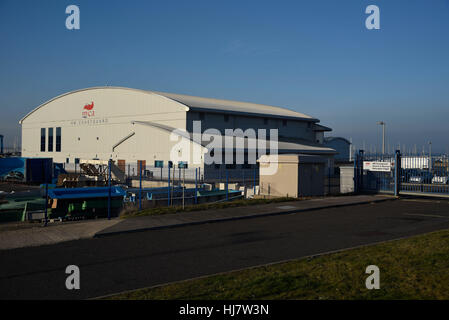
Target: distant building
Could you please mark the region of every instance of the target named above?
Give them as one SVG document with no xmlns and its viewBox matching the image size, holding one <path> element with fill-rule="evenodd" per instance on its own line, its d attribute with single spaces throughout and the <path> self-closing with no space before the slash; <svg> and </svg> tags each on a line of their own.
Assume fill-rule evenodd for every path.
<svg viewBox="0 0 449 320">
<path fill-rule="evenodd" d="M 338 153 L 333 157 L 337 161 L 349 161 L 350 159 L 350 154 L 351 142 L 346 139 L 342 137 L 325 137 L 324 140 L 324 146 L 334 149 Z"/>
<path fill-rule="evenodd" d="M 315 124 L 314 128 L 315 134 L 316 143 L 323 144 L 324 142 L 324 132 L 328 132 L 332 131 L 332 129 L 328 127 L 319 124 Z"/>
</svg>

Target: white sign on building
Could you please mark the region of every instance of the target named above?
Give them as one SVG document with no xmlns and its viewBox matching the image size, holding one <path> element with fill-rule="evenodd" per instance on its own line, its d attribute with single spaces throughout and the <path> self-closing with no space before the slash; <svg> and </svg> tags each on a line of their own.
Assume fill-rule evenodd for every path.
<svg viewBox="0 0 449 320">
<path fill-rule="evenodd" d="M 390 172 L 394 164 L 393 162 L 387 161 L 389 162 L 383 161 L 364 161 L 363 164 L 363 168 L 364 170 L 380 172 Z"/>
</svg>

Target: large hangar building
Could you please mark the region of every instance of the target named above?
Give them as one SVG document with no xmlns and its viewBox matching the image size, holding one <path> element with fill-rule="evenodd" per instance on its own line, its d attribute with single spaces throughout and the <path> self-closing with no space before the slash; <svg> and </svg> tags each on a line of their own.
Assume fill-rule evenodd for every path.
<svg viewBox="0 0 449 320">
<path fill-rule="evenodd" d="M 194 121 L 201 121 L 201 131 L 214 128 L 224 135 L 226 129 L 278 129 L 278 152 L 286 154 L 306 154 L 325 157 L 332 166 L 335 150 L 323 145 L 324 132 L 332 129 L 318 124 L 319 120 L 310 116 L 284 108 L 245 102 L 232 101 L 108 86 L 83 89 L 62 94 L 38 106 L 19 121 L 22 127 L 22 157 L 52 157 L 53 161 L 69 165 L 84 160 L 105 160 L 112 159 L 120 167 L 125 168 L 140 162 L 147 168 L 154 166 L 155 161 L 162 161 L 165 167 L 171 159 L 171 150 L 179 143 L 169 138 L 175 128 L 192 134 Z M 200 162 L 194 163 L 193 151 L 186 160 L 189 168 L 200 168 L 205 178 L 220 175 L 221 171 L 226 170 L 238 176 L 242 170 L 253 170 L 255 164 L 205 164 L 204 159 L 209 141 L 196 142 L 191 138 L 192 149 L 200 152 Z"/>
</svg>

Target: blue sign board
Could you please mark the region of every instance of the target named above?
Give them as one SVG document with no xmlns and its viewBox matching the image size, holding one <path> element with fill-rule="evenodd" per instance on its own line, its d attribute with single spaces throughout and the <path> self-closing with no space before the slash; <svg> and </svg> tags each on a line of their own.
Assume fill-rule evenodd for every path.
<svg viewBox="0 0 449 320">
<path fill-rule="evenodd" d="M 159 160 L 155 160 L 155 165 L 153 165 L 157 168 L 162 168 L 164 167 L 163 162 L 164 161 Z"/>
</svg>

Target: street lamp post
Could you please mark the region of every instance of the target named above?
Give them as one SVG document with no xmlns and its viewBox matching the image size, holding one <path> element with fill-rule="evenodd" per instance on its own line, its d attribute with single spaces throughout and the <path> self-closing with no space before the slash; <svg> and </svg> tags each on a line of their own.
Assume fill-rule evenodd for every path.
<svg viewBox="0 0 449 320">
<path fill-rule="evenodd" d="M 381 121 L 377 122 L 377 124 L 382 126 L 382 156 L 386 155 L 385 154 L 385 127 L 386 123 L 384 121 Z"/>
<path fill-rule="evenodd" d="M 429 171 L 432 171 L 432 143 L 433 142 L 429 141 Z"/>
</svg>

